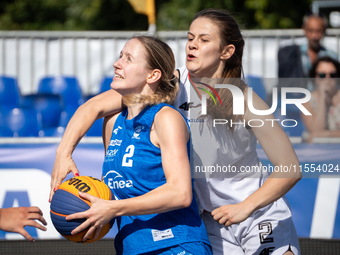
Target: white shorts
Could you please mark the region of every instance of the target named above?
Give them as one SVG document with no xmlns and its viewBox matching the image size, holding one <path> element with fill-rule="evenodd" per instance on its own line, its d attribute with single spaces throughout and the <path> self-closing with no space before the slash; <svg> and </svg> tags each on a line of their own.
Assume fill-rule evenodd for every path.
<svg viewBox="0 0 340 255">
<path fill-rule="evenodd" d="M 296 255 L 300 254 L 299 245 L 297 234 L 292 220 L 290 208 L 284 199 L 281 198 L 272 204 L 254 213 L 246 220 L 238 224 L 234 224 L 229 227 L 225 227 L 214 220 L 210 213 L 205 211 L 201 215 L 202 219 L 205 224 L 212 247 L 214 255 L 231 254 L 229 255 L 247 254 L 251 255 L 255 254 L 264 255 L 281 255 L 290 250 Z"/>
</svg>

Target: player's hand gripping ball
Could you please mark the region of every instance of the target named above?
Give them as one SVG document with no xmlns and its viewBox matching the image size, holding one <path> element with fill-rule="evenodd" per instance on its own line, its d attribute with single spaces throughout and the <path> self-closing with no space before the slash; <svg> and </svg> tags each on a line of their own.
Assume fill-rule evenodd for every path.
<svg viewBox="0 0 340 255">
<path fill-rule="evenodd" d="M 50 213 L 53 225 L 61 235 L 71 241 L 76 242 L 83 243 L 82 238 L 84 236 L 88 229 L 81 232 L 76 235 L 71 235 L 71 231 L 83 223 L 87 219 L 79 219 L 68 221 L 65 219 L 68 215 L 88 210 L 91 206 L 90 202 L 79 197 L 79 191 L 93 195 L 106 200 L 111 200 L 112 196 L 111 191 L 105 183 L 95 178 L 87 176 L 81 176 L 79 177 L 74 177 L 62 183 L 53 196 L 50 207 Z M 114 223 L 114 219 L 113 219 L 103 227 L 98 239 L 93 239 L 94 233 L 85 241 L 85 243 L 97 241 L 106 235 L 109 231 Z"/>
</svg>

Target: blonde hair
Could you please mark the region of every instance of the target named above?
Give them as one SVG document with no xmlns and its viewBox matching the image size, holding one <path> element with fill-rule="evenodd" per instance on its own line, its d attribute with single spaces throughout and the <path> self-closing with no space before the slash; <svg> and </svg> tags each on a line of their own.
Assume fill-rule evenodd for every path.
<svg viewBox="0 0 340 255">
<path fill-rule="evenodd" d="M 173 104 L 177 95 L 179 87 L 179 83 L 177 78 L 173 75 L 175 67 L 175 59 L 172 51 L 170 47 L 164 42 L 157 38 L 149 36 L 136 36 L 132 38 L 140 41 L 146 50 L 146 68 L 150 70 L 159 69 L 161 72 L 161 76 L 159 84 L 156 89 L 155 93 L 151 95 L 144 95 L 133 93 L 123 96 L 123 103 L 128 106 L 140 103 L 147 105 L 152 105 L 162 103 L 166 103 Z"/>
</svg>

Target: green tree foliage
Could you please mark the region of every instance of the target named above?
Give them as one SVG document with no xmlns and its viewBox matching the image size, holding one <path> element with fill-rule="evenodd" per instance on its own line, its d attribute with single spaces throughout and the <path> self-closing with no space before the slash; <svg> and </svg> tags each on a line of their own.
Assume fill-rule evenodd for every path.
<svg viewBox="0 0 340 255">
<path fill-rule="evenodd" d="M 148 30 L 147 16 L 135 13 L 127 0 L 0 0 L 0 30 Z M 260 29 L 267 28 L 297 28 L 301 27 L 302 21 L 302 17 L 308 10 L 312 0 L 224 0 L 155 0 L 156 4 L 157 30 L 187 30 L 195 14 L 202 9 L 211 8 L 221 8 L 229 10 L 243 28 L 249 29 L 256 28 Z"/>
<path fill-rule="evenodd" d="M 0 7 L 0 30 L 147 30 L 148 26 L 147 16 L 135 13 L 129 3 L 125 0 L 13 0 L 1 0 Z"/>
<path fill-rule="evenodd" d="M 185 1 L 179 0 L 170 0 L 159 8 L 157 15 L 157 27 L 161 30 L 174 30 L 181 29 L 186 30 L 189 26 L 192 19 L 197 12 L 203 9 L 210 8 L 220 8 L 228 10 L 241 25 L 242 28 L 252 29 L 253 28 L 261 29 L 280 28 L 300 28 L 302 24 L 302 17 L 309 9 L 312 0 L 237 0 L 212 0 L 208 1 L 204 0 L 189 0 Z"/>
<path fill-rule="evenodd" d="M 289 0 L 274 1 L 268 0 L 246 0 L 244 4 L 246 8 L 254 10 L 254 18 L 256 23 L 252 27 L 259 28 L 269 29 L 274 28 L 298 28 L 302 26 L 302 18 L 309 9 L 309 7 L 313 0 L 301 0 L 297 1 Z"/>
</svg>

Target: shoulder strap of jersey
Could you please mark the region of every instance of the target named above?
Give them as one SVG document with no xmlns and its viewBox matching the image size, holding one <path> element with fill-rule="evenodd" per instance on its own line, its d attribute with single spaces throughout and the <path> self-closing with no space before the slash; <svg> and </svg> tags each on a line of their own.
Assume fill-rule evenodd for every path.
<svg viewBox="0 0 340 255">
<path fill-rule="evenodd" d="M 178 79 L 180 82 L 181 78 L 181 74 L 179 69 L 176 69 L 176 70 L 178 74 Z"/>
</svg>

